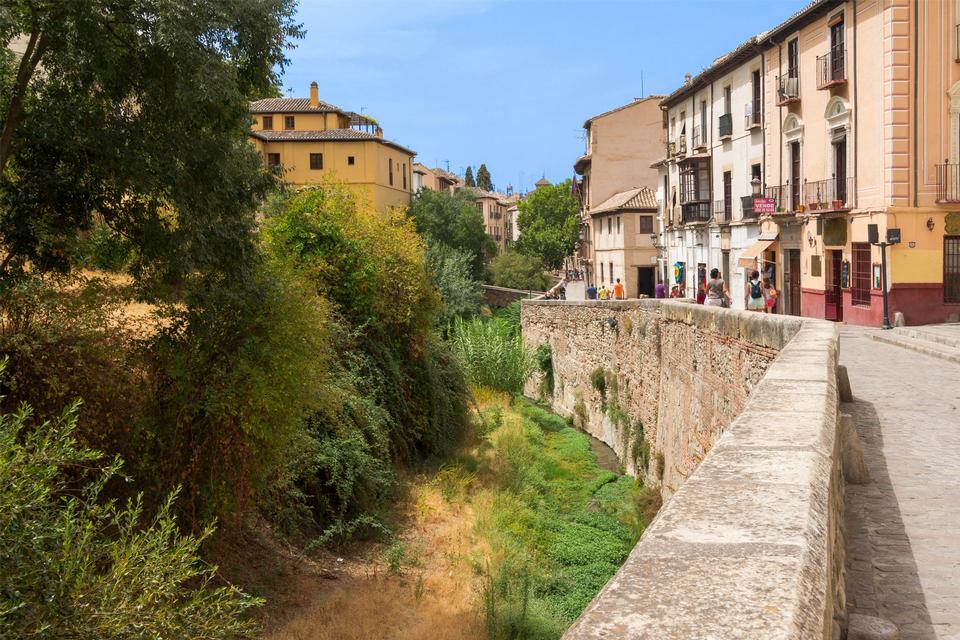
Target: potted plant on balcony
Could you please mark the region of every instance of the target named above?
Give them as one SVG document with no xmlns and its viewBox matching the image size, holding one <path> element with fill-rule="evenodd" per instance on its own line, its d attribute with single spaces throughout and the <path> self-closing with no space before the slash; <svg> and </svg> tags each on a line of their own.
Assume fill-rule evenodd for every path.
<svg viewBox="0 0 960 640">
<path fill-rule="evenodd" d="M 809 202 L 809 207 L 811 211 L 816 211 L 819 207 L 819 202 Z"/>
<path fill-rule="evenodd" d="M 797 210 L 799 213 L 803 213 L 806 209 L 805 205 L 801 204 L 799 204 L 797 208 Z"/>
<path fill-rule="evenodd" d="M 843 208 L 843 200 L 839 199 L 834 199 L 832 203 L 833 208 L 834 210 L 838 210 Z"/>
</svg>

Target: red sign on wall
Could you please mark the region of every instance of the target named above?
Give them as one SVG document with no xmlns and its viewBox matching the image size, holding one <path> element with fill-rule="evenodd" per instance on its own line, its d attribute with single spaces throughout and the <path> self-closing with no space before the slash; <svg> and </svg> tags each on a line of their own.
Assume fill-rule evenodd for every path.
<svg viewBox="0 0 960 640">
<path fill-rule="evenodd" d="M 753 198 L 754 210 L 755 214 L 771 214 L 775 213 L 776 206 L 776 202 L 774 198 L 758 197 Z"/>
</svg>

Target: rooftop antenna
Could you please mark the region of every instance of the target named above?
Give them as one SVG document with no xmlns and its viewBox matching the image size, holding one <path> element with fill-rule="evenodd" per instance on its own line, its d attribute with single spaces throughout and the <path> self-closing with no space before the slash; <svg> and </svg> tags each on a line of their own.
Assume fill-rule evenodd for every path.
<svg viewBox="0 0 960 640">
<path fill-rule="evenodd" d="M 449 172 L 450 170 L 450 164 L 449 160 L 445 160 L 446 171 Z"/>
<path fill-rule="evenodd" d="M 287 90 L 288 95 L 292 98 L 293 96 L 294 89 L 291 87 L 290 86 Z"/>
<path fill-rule="evenodd" d="M 360 108 L 360 115 L 363 115 L 365 111 L 366 107 L 362 106 Z"/>
</svg>

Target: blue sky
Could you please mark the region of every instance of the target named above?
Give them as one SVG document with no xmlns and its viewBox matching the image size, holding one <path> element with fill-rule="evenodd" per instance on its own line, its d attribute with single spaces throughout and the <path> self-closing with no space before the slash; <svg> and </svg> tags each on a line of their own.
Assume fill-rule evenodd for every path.
<svg viewBox="0 0 960 640">
<path fill-rule="evenodd" d="M 685 72 L 695 73 L 749 37 L 772 27 L 806 4 L 808 0 L 636 0 L 629 2 L 518 0 L 337 0 L 301 0 L 298 16 L 307 34 L 288 55 L 291 61 L 283 80 L 287 95 L 307 97 L 311 80 L 318 81 L 321 99 L 358 113 L 362 109 L 380 122 L 388 138 L 418 151 L 418 160 L 429 166 L 447 166 L 458 174 L 468 165 L 486 163 L 499 190 L 508 184 L 527 191 L 542 174 L 554 182 L 571 177 L 573 161 L 583 152 L 582 123 L 589 117 L 628 102 L 644 94 L 668 93 L 681 84 Z"/>
</svg>

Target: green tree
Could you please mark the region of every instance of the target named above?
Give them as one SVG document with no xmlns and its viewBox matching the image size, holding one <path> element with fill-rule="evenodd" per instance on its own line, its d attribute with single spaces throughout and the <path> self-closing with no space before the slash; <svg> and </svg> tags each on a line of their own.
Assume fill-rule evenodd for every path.
<svg viewBox="0 0 960 640">
<path fill-rule="evenodd" d="M 151 0 L 9 0 L 0 13 L 0 35 L 5 43 L 20 33 L 28 40 L 21 59 L 4 47 L 0 53 L 0 278 L 24 271 L 68 270 L 75 258 L 78 234 L 96 219 L 133 244 L 137 253 L 132 270 L 142 281 L 177 283 L 194 274 L 232 271 L 253 253 L 253 210 L 275 182 L 247 141 L 248 99 L 275 94 L 289 40 L 303 34 L 292 18 L 296 0 L 217 0 L 188 4 Z"/>
<path fill-rule="evenodd" d="M 492 182 L 491 175 L 485 164 L 481 164 L 476 175 L 476 186 L 481 189 L 488 191 L 494 191 L 494 186 Z"/>
<path fill-rule="evenodd" d="M 527 255 L 536 256 L 545 267 L 554 269 L 562 267 L 565 258 L 573 252 L 579 235 L 579 204 L 571 193 L 571 184 L 568 180 L 563 183 L 536 189 L 524 200 L 520 201 L 517 222 L 520 236 L 516 244 L 517 251 Z"/>
<path fill-rule="evenodd" d="M 472 190 L 461 190 L 454 193 L 424 189 L 415 196 L 408 212 L 413 219 L 418 233 L 431 245 L 440 243 L 454 249 L 468 253 L 471 257 L 473 279 L 483 280 L 486 261 L 496 253 L 496 245 L 486 233 L 482 215 L 475 205 Z"/>
<path fill-rule="evenodd" d="M 536 257 L 513 252 L 506 252 L 494 258 L 489 265 L 493 281 L 496 286 L 537 291 L 544 291 L 551 286 L 552 280 L 543 270 L 541 261 Z"/>
<path fill-rule="evenodd" d="M 139 497 L 123 506 L 103 499 L 104 486 L 119 473 L 120 461 L 104 465 L 102 453 L 79 446 L 74 437 L 77 403 L 55 420 L 37 423 L 25 404 L 16 413 L 0 415 L 0 573 L 4 577 L 0 595 L 0 638 L 97 638 L 115 640 L 134 638 L 227 639 L 255 636 L 255 623 L 244 613 L 260 602 L 229 586 L 216 586 L 214 569 L 202 563 L 197 553 L 203 540 L 213 532 L 208 528 L 200 537 L 181 534 L 171 513 L 172 498 L 167 500 L 152 519 L 145 518 Z"/>
<path fill-rule="evenodd" d="M 473 255 L 463 250 L 454 249 L 440 242 L 428 247 L 426 258 L 432 280 L 443 301 L 443 309 L 437 319 L 437 324 L 442 327 L 446 327 L 457 317 L 469 317 L 478 313 L 483 302 L 483 291 L 481 283 L 473 277 Z"/>
<path fill-rule="evenodd" d="M 474 179 L 473 171 L 471 165 L 466 168 L 464 179 L 464 185 L 467 187 L 476 187 L 477 185 Z"/>
</svg>

